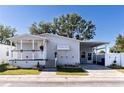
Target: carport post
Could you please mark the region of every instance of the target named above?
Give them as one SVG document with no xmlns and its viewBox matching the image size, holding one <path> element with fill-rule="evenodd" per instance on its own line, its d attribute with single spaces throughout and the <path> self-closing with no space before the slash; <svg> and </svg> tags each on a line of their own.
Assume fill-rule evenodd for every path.
<svg viewBox="0 0 124 93">
<path fill-rule="evenodd" d="M 97 46 L 96 48 L 96 65 L 97 63 Z"/>
<path fill-rule="evenodd" d="M 12 47 L 12 41 L 10 41 L 11 49 L 11 60 L 13 58 L 13 54 Z"/>
</svg>

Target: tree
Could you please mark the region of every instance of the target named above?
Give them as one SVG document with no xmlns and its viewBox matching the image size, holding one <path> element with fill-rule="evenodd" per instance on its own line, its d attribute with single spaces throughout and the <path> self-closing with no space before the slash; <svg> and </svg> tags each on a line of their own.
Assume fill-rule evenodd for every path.
<svg viewBox="0 0 124 93">
<path fill-rule="evenodd" d="M 30 33 L 32 34 L 36 34 L 34 35 L 38 34 L 47 33 L 51 33 L 51 25 L 52 27 L 51 23 L 47 23 L 41 22 L 39 24 L 35 23 L 32 24 L 30 28 Z"/>
<path fill-rule="evenodd" d="M 10 44 L 10 41 L 6 39 L 12 37 L 15 35 L 16 29 L 14 28 L 12 28 L 9 26 L 0 25 L 0 43 L 6 44 Z"/>
<path fill-rule="evenodd" d="M 110 52 L 124 52 L 124 36 L 120 34 L 119 34 L 116 39 L 115 45 L 111 48 L 110 47 Z"/>
<path fill-rule="evenodd" d="M 50 33 L 57 34 L 61 36 L 69 37 L 70 38 L 74 38 L 82 40 L 87 39 L 85 40 L 93 39 L 95 34 L 95 30 L 96 28 L 94 24 L 93 25 L 92 21 L 87 21 L 83 19 L 80 15 L 73 13 L 75 14 L 71 14 L 63 15 L 59 17 L 53 19 L 53 22 L 49 23 L 45 23 L 41 22 L 39 24 L 35 23 L 31 25 L 30 30 L 31 34 L 35 34 Z"/>
</svg>

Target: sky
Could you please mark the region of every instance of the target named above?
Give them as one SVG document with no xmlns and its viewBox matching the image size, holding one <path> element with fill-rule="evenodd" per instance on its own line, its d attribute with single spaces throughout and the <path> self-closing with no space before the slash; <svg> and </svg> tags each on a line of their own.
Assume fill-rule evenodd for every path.
<svg viewBox="0 0 124 93">
<path fill-rule="evenodd" d="M 51 22 L 55 16 L 56 17 L 63 15 L 63 14 L 76 13 L 82 16 L 85 20 L 90 21 L 91 19 L 96 26 L 95 34 L 96 32 L 96 34 L 93 40 L 96 41 L 105 41 L 110 42 L 109 47 L 111 47 L 114 43 L 118 34 L 124 34 L 124 6 L 97 6 L 92 6 L 80 5 L 82 6 L 77 5 L 71 6 L 73 5 L 63 6 L 47 6 L 39 5 L 31 6 L 27 5 L 29 6 L 0 6 L 0 24 L 7 25 L 16 28 L 17 32 L 17 34 L 20 34 L 29 33 L 29 27 L 30 27 L 32 23 L 37 22 L 43 21 L 46 22 Z"/>
</svg>

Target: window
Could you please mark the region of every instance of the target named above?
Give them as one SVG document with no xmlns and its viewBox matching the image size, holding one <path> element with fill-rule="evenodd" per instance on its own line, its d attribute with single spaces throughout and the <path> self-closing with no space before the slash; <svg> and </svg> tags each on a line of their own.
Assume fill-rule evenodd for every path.
<svg viewBox="0 0 124 93">
<path fill-rule="evenodd" d="M 6 54 L 6 56 L 9 56 L 9 51 L 7 51 Z"/>
<path fill-rule="evenodd" d="M 85 52 L 82 52 L 81 54 L 81 58 L 85 58 Z"/>
<path fill-rule="evenodd" d="M 92 53 L 88 53 L 88 60 L 92 60 Z"/>
</svg>

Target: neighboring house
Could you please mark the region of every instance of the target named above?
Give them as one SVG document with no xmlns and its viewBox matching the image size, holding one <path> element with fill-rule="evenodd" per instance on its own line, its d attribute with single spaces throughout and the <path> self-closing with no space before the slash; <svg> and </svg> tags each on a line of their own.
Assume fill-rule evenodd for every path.
<svg viewBox="0 0 124 93">
<path fill-rule="evenodd" d="M 2 44 L 0 44 L 0 64 L 5 63 L 7 63 L 10 58 L 11 60 L 11 55 L 12 57 L 11 53 L 11 49 L 12 49 L 16 48 L 13 46 Z"/>
<path fill-rule="evenodd" d="M 93 63 L 93 54 L 94 48 L 100 46 L 100 45 L 109 44 L 106 42 L 84 41 L 73 39 L 75 38 L 69 38 L 52 34 L 44 33 L 46 34 L 36 35 L 22 35 L 13 37 L 8 40 L 10 40 L 15 43 L 16 47 L 16 49 L 12 50 L 12 54 L 17 56 L 13 56 L 11 60 L 10 59 L 10 64 L 21 67 L 22 68 L 31 68 L 37 65 L 39 61 L 39 64 L 48 67 L 56 67 L 56 65 L 74 65 L 86 63 Z"/>
</svg>

